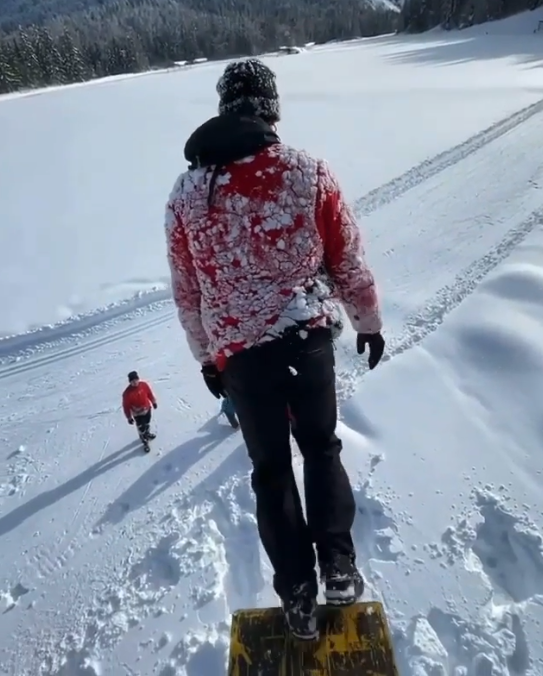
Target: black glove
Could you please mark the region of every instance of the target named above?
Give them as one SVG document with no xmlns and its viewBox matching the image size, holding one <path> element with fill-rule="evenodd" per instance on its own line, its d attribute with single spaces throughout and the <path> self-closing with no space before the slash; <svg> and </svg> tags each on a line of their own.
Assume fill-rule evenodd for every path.
<svg viewBox="0 0 543 676">
<path fill-rule="evenodd" d="M 385 341 L 381 333 L 380 332 L 373 334 L 357 334 L 357 354 L 364 354 L 366 345 L 366 343 L 369 347 L 369 354 L 368 363 L 370 370 L 374 369 L 378 364 L 380 362 L 384 352 L 385 345 Z"/>
<path fill-rule="evenodd" d="M 219 399 L 226 396 L 222 382 L 221 374 L 213 363 L 202 366 L 201 372 L 203 376 L 205 384 L 213 396 Z"/>
<path fill-rule="evenodd" d="M 134 423 L 134 419 L 132 418 L 128 418 L 127 420 L 128 424 L 133 425 Z"/>
<path fill-rule="evenodd" d="M 154 409 L 156 410 L 158 405 L 157 404 L 156 402 L 152 404 L 153 408 Z"/>
</svg>

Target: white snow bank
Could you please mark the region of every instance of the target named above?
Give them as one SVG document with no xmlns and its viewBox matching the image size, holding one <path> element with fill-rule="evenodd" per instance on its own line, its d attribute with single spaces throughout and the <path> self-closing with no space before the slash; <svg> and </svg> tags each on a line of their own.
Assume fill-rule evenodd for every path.
<svg viewBox="0 0 543 676">
<path fill-rule="evenodd" d="M 356 397 L 343 406 L 347 463 L 351 472 L 366 477 L 359 488 L 360 527 L 358 545 L 361 553 L 371 557 L 365 568 L 394 619 L 402 676 L 477 674 L 538 676 L 543 655 L 542 608 L 543 602 L 543 426 L 542 421 L 543 377 L 543 235 L 539 228 L 450 316 L 436 333 L 414 349 L 367 376 Z M 369 473 L 371 457 L 384 457 Z"/>
</svg>

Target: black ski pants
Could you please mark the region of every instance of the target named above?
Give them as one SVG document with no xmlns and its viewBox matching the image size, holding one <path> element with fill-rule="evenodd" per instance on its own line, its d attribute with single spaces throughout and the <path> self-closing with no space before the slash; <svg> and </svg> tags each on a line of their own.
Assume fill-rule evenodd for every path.
<svg viewBox="0 0 543 676">
<path fill-rule="evenodd" d="M 224 373 L 224 384 L 234 403 L 250 458 L 253 464 L 252 484 L 256 499 L 257 522 L 261 539 L 275 572 L 274 587 L 280 597 L 284 599 L 297 584 L 308 582 L 317 590 L 315 543 L 319 563 L 324 566 L 338 555 L 356 558 L 351 533 L 355 513 L 355 503 L 352 488 L 340 458 L 342 445 L 335 433 L 337 422 L 334 348 L 330 330 L 317 328 L 301 334 L 297 331 L 275 340 L 236 354 L 228 360 Z M 304 460 L 304 482 L 307 522 L 304 517 L 301 500 L 293 474 L 287 404 L 296 420 L 294 435 Z"/>
<path fill-rule="evenodd" d="M 151 409 L 147 413 L 140 415 L 134 416 L 134 420 L 140 437 L 143 441 L 147 436 L 150 430 L 150 426 L 152 414 Z"/>
</svg>

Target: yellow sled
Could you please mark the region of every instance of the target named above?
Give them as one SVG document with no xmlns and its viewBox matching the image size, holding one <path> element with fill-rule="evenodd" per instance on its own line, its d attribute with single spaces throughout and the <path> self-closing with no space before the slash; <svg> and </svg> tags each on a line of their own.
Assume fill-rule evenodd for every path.
<svg viewBox="0 0 543 676">
<path fill-rule="evenodd" d="M 301 641 L 290 636 L 280 608 L 241 610 L 233 614 L 232 623 L 228 676 L 399 676 L 394 656 L 390 634 L 382 604 L 377 602 L 365 602 L 342 608 L 319 606 L 318 617 L 320 638 L 314 641 Z"/>
</svg>

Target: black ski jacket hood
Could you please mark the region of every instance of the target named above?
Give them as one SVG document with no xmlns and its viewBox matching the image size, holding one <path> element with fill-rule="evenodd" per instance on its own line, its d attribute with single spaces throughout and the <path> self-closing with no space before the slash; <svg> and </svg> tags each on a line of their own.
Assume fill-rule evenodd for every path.
<svg viewBox="0 0 543 676">
<path fill-rule="evenodd" d="M 210 119 L 196 129 L 187 140 L 184 150 L 185 158 L 190 164 L 188 169 L 192 170 L 197 168 L 215 166 L 209 187 L 208 204 L 211 206 L 216 179 L 222 168 L 231 163 L 248 157 L 267 147 L 281 142 L 279 137 L 272 127 L 260 118 L 256 117 L 233 115 L 220 115 Z"/>
</svg>

